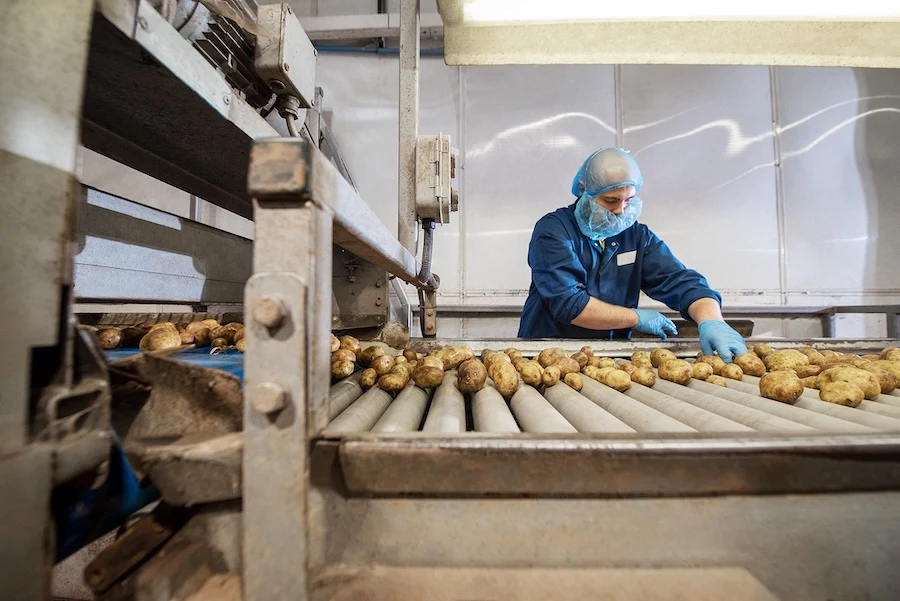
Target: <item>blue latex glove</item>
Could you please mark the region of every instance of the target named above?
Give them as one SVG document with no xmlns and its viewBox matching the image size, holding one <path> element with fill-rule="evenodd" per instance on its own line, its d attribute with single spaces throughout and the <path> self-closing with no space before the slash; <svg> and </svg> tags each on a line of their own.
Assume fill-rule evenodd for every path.
<svg viewBox="0 0 900 601">
<path fill-rule="evenodd" d="M 745 342 L 741 335 L 723 321 L 715 320 L 708 320 L 699 324 L 699 333 L 701 349 L 704 355 L 711 355 L 715 352 L 727 363 L 731 363 L 734 357 L 748 352 Z"/>
<path fill-rule="evenodd" d="M 672 321 L 657 311 L 641 309 L 633 309 L 638 318 L 638 324 L 633 328 L 641 332 L 661 337 L 663 340 L 667 339 L 667 333 L 673 335 L 677 335 L 677 329 Z"/>
</svg>

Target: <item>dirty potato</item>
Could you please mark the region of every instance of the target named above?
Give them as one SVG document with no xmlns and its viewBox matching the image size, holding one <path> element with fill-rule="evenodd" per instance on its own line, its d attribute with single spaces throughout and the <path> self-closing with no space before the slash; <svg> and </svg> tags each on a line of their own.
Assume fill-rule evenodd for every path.
<svg viewBox="0 0 900 601">
<path fill-rule="evenodd" d="M 147 333 L 141 340 L 139 344 L 140 350 L 146 352 L 157 351 L 181 347 L 181 339 L 179 334 L 173 325 L 171 328 L 166 327 L 158 328 Z"/>
<path fill-rule="evenodd" d="M 741 380 L 744 374 L 741 368 L 737 364 L 731 363 L 733 364 L 728 364 L 723 367 L 719 375 L 728 379 L 737 380 Z"/>
<path fill-rule="evenodd" d="M 234 327 L 230 327 L 229 325 L 225 325 L 211 330 L 210 335 L 212 339 L 220 338 L 225 339 L 228 345 L 234 344 L 234 337 L 236 330 Z"/>
<path fill-rule="evenodd" d="M 559 381 L 561 376 L 560 371 L 558 367 L 554 365 L 550 365 L 544 369 L 542 376 L 542 383 L 546 386 L 551 386 L 556 385 Z"/>
<path fill-rule="evenodd" d="M 872 363 L 873 366 L 882 369 L 891 373 L 896 377 L 899 385 L 900 385 L 900 362 L 896 361 L 880 360 Z"/>
<path fill-rule="evenodd" d="M 860 368 L 873 374 L 878 378 L 881 388 L 881 394 L 890 394 L 897 386 L 897 378 L 890 372 L 871 364 Z"/>
<path fill-rule="evenodd" d="M 624 371 L 629 375 L 635 371 L 636 367 L 631 361 L 621 361 L 614 366 L 618 369 Z"/>
<path fill-rule="evenodd" d="M 658 370 L 659 378 L 683 385 L 687 384 L 692 379 L 692 368 L 690 364 L 683 360 L 679 359 L 671 359 L 661 364 Z"/>
<path fill-rule="evenodd" d="M 373 387 L 376 383 L 378 379 L 377 373 L 374 369 L 370 368 L 366 368 L 361 374 L 360 381 L 360 385 L 363 390 L 367 390 Z"/>
<path fill-rule="evenodd" d="M 394 365 L 393 357 L 386 355 L 381 355 L 373 360 L 369 366 L 373 368 L 380 377 L 388 374 Z"/>
<path fill-rule="evenodd" d="M 817 350 L 813 348 L 809 347 L 803 347 L 798 349 L 797 350 L 808 357 L 810 365 L 823 365 L 827 360 L 824 355 Z"/>
<path fill-rule="evenodd" d="M 228 341 L 224 338 L 214 338 L 211 342 L 211 346 L 215 348 L 226 348 L 229 346 Z"/>
<path fill-rule="evenodd" d="M 200 322 L 204 324 L 211 330 L 212 330 L 220 326 L 219 322 L 215 319 L 205 319 L 207 320 L 203 320 Z"/>
<path fill-rule="evenodd" d="M 698 361 L 692 365 L 692 377 L 696 379 L 705 381 L 709 376 L 713 375 L 713 370 L 712 366 L 707 363 Z"/>
<path fill-rule="evenodd" d="M 161 323 L 152 324 L 149 329 L 149 331 L 153 331 L 157 329 L 164 328 L 171 329 L 177 331 L 175 324 L 171 322 L 159 322 Z"/>
<path fill-rule="evenodd" d="M 816 376 L 822 371 L 822 367 L 819 365 L 799 365 L 794 368 L 795 373 L 797 373 L 798 377 L 803 378 L 812 376 Z"/>
<path fill-rule="evenodd" d="M 656 374 L 650 367 L 639 367 L 629 376 L 632 382 L 646 386 L 651 387 L 656 383 Z"/>
<path fill-rule="evenodd" d="M 818 376 L 817 382 L 820 392 L 826 384 L 837 382 L 846 382 L 854 385 L 862 390 L 866 399 L 871 399 L 881 393 L 881 385 L 879 380 L 876 375 L 868 371 L 849 366 L 831 368 L 824 371 Z"/>
<path fill-rule="evenodd" d="M 650 354 L 651 365 L 655 368 L 659 368 L 664 363 L 670 360 L 678 359 L 673 352 L 667 349 L 654 349 Z"/>
<path fill-rule="evenodd" d="M 373 345 L 357 353 L 357 361 L 364 367 L 369 367 L 375 359 L 385 355 L 385 349 L 379 346 Z"/>
<path fill-rule="evenodd" d="M 526 360 L 523 362 L 518 362 L 518 370 L 524 382 L 529 385 L 536 387 L 542 383 L 543 379 L 543 370 L 538 362 L 534 360 Z"/>
<path fill-rule="evenodd" d="M 734 364 L 741 368 L 744 374 L 760 377 L 766 373 L 766 369 L 765 365 L 761 359 L 755 355 L 748 353 L 737 355 L 734 360 Z"/>
<path fill-rule="evenodd" d="M 584 354 L 589 358 L 593 356 L 593 351 L 592 347 L 588 346 L 584 346 L 578 351 Z"/>
<path fill-rule="evenodd" d="M 419 364 L 421 366 L 428 366 L 433 367 L 445 372 L 445 368 L 443 362 L 440 358 L 435 356 L 430 355 L 423 358 Z"/>
<path fill-rule="evenodd" d="M 204 346 L 211 343 L 211 329 L 203 322 L 191 322 L 185 326 L 185 331 L 191 333 L 194 338 L 194 343 L 198 346 Z"/>
<path fill-rule="evenodd" d="M 332 333 L 330 336 L 330 350 L 332 353 L 336 351 L 340 348 L 340 340 Z"/>
<path fill-rule="evenodd" d="M 353 374 L 355 367 L 354 363 L 344 360 L 338 360 L 331 363 L 331 372 L 333 379 L 338 380 L 346 378 Z"/>
<path fill-rule="evenodd" d="M 349 361 L 355 363 L 357 359 L 356 354 L 352 351 L 348 349 L 344 348 L 340 348 L 332 354 L 331 358 L 332 362 L 340 360 L 345 361 Z"/>
<path fill-rule="evenodd" d="M 469 350 L 462 347 L 449 347 L 432 353 L 432 356 L 435 356 L 441 359 L 445 369 L 455 369 L 464 361 L 473 358 L 474 354 Z"/>
<path fill-rule="evenodd" d="M 389 373 L 378 378 L 378 384 L 381 389 L 387 391 L 395 392 L 403 389 L 410 380 L 410 374 L 407 367 L 402 365 L 395 365 Z"/>
<path fill-rule="evenodd" d="M 640 360 L 646 359 L 648 362 L 650 359 L 650 352 L 646 351 L 634 351 L 630 358 L 633 363 L 637 363 Z"/>
<path fill-rule="evenodd" d="M 567 358 L 566 352 L 560 348 L 549 348 L 542 350 L 538 357 L 538 361 L 541 366 L 545 368 L 555 363 L 562 358 Z"/>
<path fill-rule="evenodd" d="M 614 369 L 605 374 L 603 381 L 604 384 L 611 388 L 620 392 L 624 392 L 629 389 L 630 389 L 632 381 L 630 375 L 623 371 L 618 369 Z"/>
<path fill-rule="evenodd" d="M 800 397 L 804 389 L 803 383 L 797 375 L 792 371 L 777 371 L 768 373 L 761 378 L 759 387 L 761 395 L 765 398 L 785 403 L 792 404 Z"/>
<path fill-rule="evenodd" d="M 593 366 L 589 365 L 582 370 L 583 375 L 590 378 L 595 380 L 600 381 L 601 376 L 599 373 L 601 369 Z"/>
<path fill-rule="evenodd" d="M 766 356 L 774 352 L 774 351 L 768 344 L 762 343 L 758 343 L 753 346 L 753 351 L 756 355 L 762 359 L 765 359 Z"/>
<path fill-rule="evenodd" d="M 406 348 L 401 354 L 406 358 L 408 362 L 412 362 L 418 359 L 416 350 L 410 348 Z"/>
<path fill-rule="evenodd" d="M 489 374 L 494 383 L 494 386 L 501 395 L 506 396 L 512 395 L 518 388 L 519 382 L 519 374 L 511 364 L 506 362 L 496 362 L 493 369 Z"/>
<path fill-rule="evenodd" d="M 705 363 L 709 365 L 713 368 L 713 374 L 720 375 L 722 370 L 726 365 L 723 359 L 716 355 L 703 355 L 697 359 L 699 360 L 697 361 Z"/>
<path fill-rule="evenodd" d="M 857 386 L 849 382 L 839 381 L 841 382 L 832 382 L 823 384 L 819 391 L 819 397 L 822 401 L 852 407 L 858 407 L 864 398 L 864 391 Z"/>
<path fill-rule="evenodd" d="M 445 373 L 443 369 L 432 365 L 423 364 L 416 367 L 412 374 L 412 378 L 418 387 L 423 388 L 431 388 L 439 386 L 443 381 Z"/>
<path fill-rule="evenodd" d="M 119 328 L 106 328 L 100 330 L 97 333 L 97 339 L 99 344 L 102 349 L 112 349 L 116 348 L 122 344 L 123 337 L 122 332 Z"/>
<path fill-rule="evenodd" d="M 572 372 L 574 373 L 568 373 L 564 378 L 564 382 L 572 388 L 577 391 L 582 390 L 583 386 L 583 380 L 581 374 Z"/>
<path fill-rule="evenodd" d="M 891 347 L 883 349 L 879 355 L 879 360 L 883 360 L 890 361 L 900 362 L 900 348 Z"/>
<path fill-rule="evenodd" d="M 194 344 L 194 336 L 189 332 L 185 331 L 181 331 L 179 334 L 180 340 L 182 345 Z"/>
<path fill-rule="evenodd" d="M 791 349 L 786 349 L 773 352 L 766 356 L 763 360 L 769 372 L 793 370 L 796 367 L 802 365 L 809 365 L 809 360 L 807 356 L 797 350 Z"/>
<path fill-rule="evenodd" d="M 349 335 L 345 335 L 339 338 L 340 345 L 339 348 L 349 350 L 355 354 L 359 353 L 362 349 L 361 348 L 360 341 L 356 338 Z"/>
<path fill-rule="evenodd" d="M 484 387 L 487 377 L 487 372 L 486 368 L 482 362 L 475 359 L 469 359 L 460 364 L 458 371 L 457 388 L 464 393 L 476 393 Z"/>
<path fill-rule="evenodd" d="M 712 375 L 705 379 L 706 383 L 712 384 L 717 386 L 726 387 L 726 379 L 720 375 Z"/>
<path fill-rule="evenodd" d="M 559 368 L 562 379 L 569 373 L 580 373 L 581 367 L 576 360 L 568 357 L 562 357 L 552 364 Z"/>
<path fill-rule="evenodd" d="M 817 382 L 818 377 L 815 375 L 811 376 L 800 378 L 805 388 L 818 389 Z"/>
<path fill-rule="evenodd" d="M 583 353 L 579 351 L 571 355 L 571 359 L 576 361 L 580 369 L 584 368 L 588 363 L 589 357 Z"/>
</svg>

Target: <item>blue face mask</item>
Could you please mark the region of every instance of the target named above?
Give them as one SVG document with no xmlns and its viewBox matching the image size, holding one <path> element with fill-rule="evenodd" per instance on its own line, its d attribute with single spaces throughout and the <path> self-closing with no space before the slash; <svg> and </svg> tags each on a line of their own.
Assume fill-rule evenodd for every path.
<svg viewBox="0 0 900 601">
<path fill-rule="evenodd" d="M 600 240 L 614 236 L 624 231 L 633 225 L 641 213 L 643 203 L 639 197 L 633 197 L 622 215 L 616 215 L 598 204 L 591 195 L 584 193 L 575 204 L 575 217 L 580 229 L 584 235 L 593 240 Z"/>
</svg>

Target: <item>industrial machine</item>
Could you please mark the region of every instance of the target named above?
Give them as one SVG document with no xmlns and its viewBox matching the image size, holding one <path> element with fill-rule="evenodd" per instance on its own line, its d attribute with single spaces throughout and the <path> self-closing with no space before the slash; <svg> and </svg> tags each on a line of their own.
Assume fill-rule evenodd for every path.
<svg viewBox="0 0 900 601">
<path fill-rule="evenodd" d="M 441 345 L 518 349 L 529 356 L 553 345 L 575 352 L 585 341 L 435 340 L 439 278 L 430 269 L 433 227 L 448 220 L 460 200 L 453 187 L 455 156 L 448 136 L 418 133 L 418 0 L 400 1 L 399 234 L 395 239 L 361 198 L 316 112 L 315 50 L 287 4 L 257 6 L 253 1 L 47 0 L 38 11 L 23 1 L 3 7 L 2 95 L 4 216 L 0 326 L 7 348 L 0 386 L 0 478 L 4 483 L 0 599 L 46 599 L 51 564 L 103 533 L 117 534 L 87 565 L 83 578 L 98 599 L 618 599 L 895 599 L 900 592 L 896 561 L 900 553 L 900 396 L 883 394 L 853 410 L 804 397 L 793 406 L 762 399 L 751 377 L 721 389 L 698 381 L 684 387 L 665 382 L 621 393 L 589 380 L 583 389 L 522 387 L 507 400 L 491 387 L 466 397 L 448 379 L 440 388 L 391 394 L 375 388 L 363 392 L 357 375 L 331 386 L 329 332 L 385 326 L 387 273 L 419 290 L 422 339 L 411 344 L 422 352 Z M 74 159 L 78 143 L 254 221 L 253 274 L 245 286 L 243 378 L 163 352 L 108 361 L 71 312 L 72 216 L 79 190 Z M 589 19 L 574 25 L 543 16 L 531 22 L 471 21 L 473 1 L 440 2 L 448 61 L 472 64 L 586 61 L 900 66 L 900 24 L 887 19 L 752 23 Z M 615 358 L 663 346 L 684 357 L 696 353 L 696 341 L 588 341 L 596 352 Z M 585 55 L 557 41 L 612 32 L 644 41 L 614 54 Z M 896 340 L 812 341 L 812 345 L 860 354 L 898 344 Z M 353 278 L 332 279 L 342 253 L 352 254 Z M 280 137 L 266 116 L 276 110 L 290 135 Z M 128 411 L 126 431 L 111 428 Z"/>
</svg>

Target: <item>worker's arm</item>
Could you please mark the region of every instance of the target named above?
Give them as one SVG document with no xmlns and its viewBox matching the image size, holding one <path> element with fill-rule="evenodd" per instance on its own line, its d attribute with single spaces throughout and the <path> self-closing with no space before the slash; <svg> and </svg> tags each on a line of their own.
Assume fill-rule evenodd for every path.
<svg viewBox="0 0 900 601">
<path fill-rule="evenodd" d="M 591 296 L 586 306 L 571 322 L 574 325 L 588 329 L 601 330 L 611 330 L 633 328 L 638 324 L 638 316 L 633 309 L 610 304 Z"/>
<path fill-rule="evenodd" d="M 715 320 L 724 321 L 719 303 L 714 298 L 700 298 L 689 305 L 688 312 L 689 315 L 698 325 L 708 320 Z"/>
</svg>

